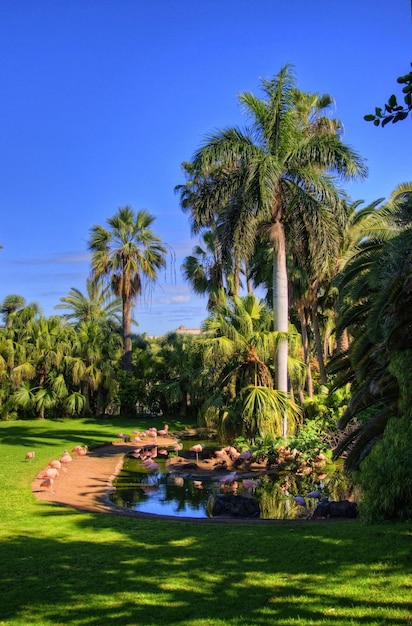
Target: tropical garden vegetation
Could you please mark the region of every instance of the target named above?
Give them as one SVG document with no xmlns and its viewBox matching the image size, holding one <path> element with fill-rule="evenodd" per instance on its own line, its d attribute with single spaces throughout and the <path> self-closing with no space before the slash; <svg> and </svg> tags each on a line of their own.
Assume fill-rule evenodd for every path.
<svg viewBox="0 0 412 626">
<path fill-rule="evenodd" d="M 343 141 L 342 122 L 334 117 L 332 96 L 299 91 L 292 68 L 286 64 L 273 79 L 261 81 L 262 97 L 243 92 L 239 97 L 248 121 L 246 128 L 227 128 L 210 134 L 183 167 L 184 182 L 176 186 L 182 209 L 188 214 L 191 229 L 201 242 L 183 262 L 182 273 L 195 292 L 207 297 L 207 312 L 199 336 L 172 332 L 158 339 L 132 333 L 135 304 L 166 264 L 168 247 L 153 231 L 154 215 L 122 206 L 105 226 L 90 227 L 91 270 L 85 293 L 74 287 L 55 307 L 66 312 L 45 319 L 35 303 L 27 304 L 21 296 L 12 293 L 0 304 L 4 322 L 0 330 L 0 415 L 3 420 L 38 418 L 167 415 L 214 428 L 222 440 L 276 455 L 280 448 L 298 449 L 309 460 L 321 452 L 331 465 L 343 462 L 346 473 L 360 491 L 360 511 L 365 520 L 412 518 L 412 429 L 409 375 L 412 359 L 411 279 L 412 255 L 412 183 L 400 183 L 388 200 L 378 199 L 365 207 L 343 191 L 344 181 L 368 175 L 364 160 Z M 258 299 L 257 288 L 266 295 Z"/>
</svg>

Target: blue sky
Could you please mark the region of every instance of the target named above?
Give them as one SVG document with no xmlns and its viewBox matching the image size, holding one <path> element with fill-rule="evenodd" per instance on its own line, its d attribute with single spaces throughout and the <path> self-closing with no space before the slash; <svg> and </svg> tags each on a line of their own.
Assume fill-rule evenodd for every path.
<svg viewBox="0 0 412 626">
<path fill-rule="evenodd" d="M 138 333 L 161 334 L 181 326 L 196 327 L 204 320 L 206 300 L 195 296 L 181 278 L 181 263 L 198 241 L 191 239 L 188 216 L 181 211 L 174 187 L 184 182 L 180 163 L 189 160 L 207 133 L 216 128 L 246 124 L 236 94 L 249 90 L 259 95 L 259 79 L 273 77 L 287 61 L 293 64 L 299 88 L 334 95 L 337 115 L 345 126 L 344 139 L 366 159 L 369 169 L 368 180 L 345 187 L 353 200 L 369 201 L 388 196 L 399 183 L 411 180 L 411 120 L 381 129 L 363 121 L 363 116 L 384 103 L 391 93 L 401 94 L 395 78 L 410 70 L 412 33 L 411 8 L 409 0 L 312 0 L 74 0 L 0 0 L 0 245 L 0 301 L 10 294 L 20 294 L 29 302 L 37 301 L 47 316 L 60 312 L 53 309 L 73 286 L 84 292 L 89 270 L 88 240 L 91 226 L 105 223 L 122 205 L 129 204 L 136 210 L 145 209 L 156 217 L 153 228 L 176 252 L 176 262 L 159 275 L 159 284 L 137 304 Z"/>
</svg>

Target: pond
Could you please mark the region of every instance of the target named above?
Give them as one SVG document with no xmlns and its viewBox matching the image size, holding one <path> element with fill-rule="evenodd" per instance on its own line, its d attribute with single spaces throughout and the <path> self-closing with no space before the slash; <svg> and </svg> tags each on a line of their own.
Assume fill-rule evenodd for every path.
<svg viewBox="0 0 412 626">
<path fill-rule="evenodd" d="M 167 462 L 176 453 L 172 447 L 166 449 L 155 457 L 156 469 L 149 469 L 143 465 L 141 458 L 135 458 L 131 455 L 126 456 L 123 468 L 114 483 L 115 490 L 109 497 L 114 504 L 139 512 L 165 516 L 198 518 L 198 519 L 222 516 L 235 517 L 258 517 L 262 519 L 288 519 L 307 518 L 313 513 L 318 501 L 312 498 L 305 498 L 305 506 L 297 503 L 285 487 L 288 481 L 285 476 L 271 470 L 250 472 L 246 474 L 238 473 L 235 477 L 232 473 L 198 472 L 200 471 L 177 473 L 169 470 Z M 184 458 L 189 461 L 192 468 L 197 466 L 195 453 L 188 452 L 194 441 L 183 442 L 183 449 L 180 453 L 180 461 Z"/>
</svg>

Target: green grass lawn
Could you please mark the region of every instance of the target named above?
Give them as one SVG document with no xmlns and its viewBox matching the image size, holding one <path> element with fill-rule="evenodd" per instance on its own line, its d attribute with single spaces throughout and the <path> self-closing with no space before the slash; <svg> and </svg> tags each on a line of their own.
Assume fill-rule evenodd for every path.
<svg viewBox="0 0 412 626">
<path fill-rule="evenodd" d="M 172 625 L 191 626 L 257 626 L 271 624 L 286 626 L 400 625 L 412 623 L 412 523 L 365 525 L 358 521 L 243 525 L 141 519 L 83 513 L 61 506 L 35 500 L 30 491 L 32 479 L 50 460 L 78 443 L 96 444 L 114 440 L 118 432 L 132 432 L 141 422 L 68 420 L 51 422 L 43 421 L 0 422 L 0 482 L 2 489 L 0 513 L 0 625 L 21 626 L 41 625 L 146 626 Z M 33 449 L 37 456 L 31 461 L 24 460 L 26 452 Z"/>
</svg>

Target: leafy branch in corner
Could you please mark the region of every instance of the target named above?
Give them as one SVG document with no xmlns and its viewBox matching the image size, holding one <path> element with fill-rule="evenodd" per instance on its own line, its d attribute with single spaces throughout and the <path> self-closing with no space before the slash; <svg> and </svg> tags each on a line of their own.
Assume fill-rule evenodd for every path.
<svg viewBox="0 0 412 626">
<path fill-rule="evenodd" d="M 397 83 L 405 85 L 402 90 L 405 95 L 403 99 L 404 101 L 404 105 L 398 104 L 396 96 L 392 94 L 383 108 L 375 107 L 375 114 L 369 114 L 364 116 L 365 121 L 373 121 L 374 125 L 377 126 L 381 125 L 382 127 L 391 122 L 394 123 L 405 119 L 412 110 L 412 71 L 407 74 L 397 78 Z"/>
</svg>

